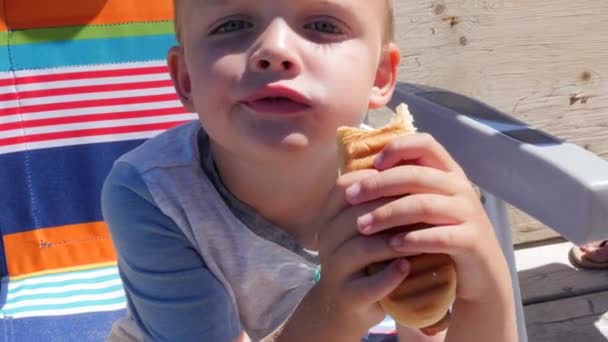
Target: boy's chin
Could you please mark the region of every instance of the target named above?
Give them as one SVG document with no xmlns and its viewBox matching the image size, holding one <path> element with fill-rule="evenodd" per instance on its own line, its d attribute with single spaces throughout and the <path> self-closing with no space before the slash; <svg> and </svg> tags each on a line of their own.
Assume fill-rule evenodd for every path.
<svg viewBox="0 0 608 342">
<path fill-rule="evenodd" d="M 255 145 L 257 145 L 267 153 L 280 155 L 283 154 L 292 154 L 306 151 L 311 148 L 311 141 L 310 137 L 302 133 L 291 133 L 286 135 L 275 135 L 269 134 L 256 137 Z"/>
<path fill-rule="evenodd" d="M 295 163 L 323 159 L 322 155 L 326 154 L 337 155 L 337 149 L 334 149 L 333 139 L 330 146 L 321 142 L 317 141 L 312 137 L 302 133 L 291 133 L 286 135 L 273 137 L 269 136 L 258 137 L 251 145 L 255 150 L 255 154 L 262 160 L 270 162 L 293 162 Z"/>
</svg>

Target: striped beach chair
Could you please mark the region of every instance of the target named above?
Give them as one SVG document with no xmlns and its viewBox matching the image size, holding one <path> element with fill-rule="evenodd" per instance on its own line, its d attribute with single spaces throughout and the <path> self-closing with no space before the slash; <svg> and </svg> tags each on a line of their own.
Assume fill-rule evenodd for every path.
<svg viewBox="0 0 608 342">
<path fill-rule="evenodd" d="M 2 275 L 0 298 L 0 341 L 101 341 L 107 335 L 113 321 L 124 314 L 125 298 L 116 267 L 114 250 L 100 211 L 100 191 L 103 181 L 116 158 L 151 136 L 196 117 L 185 112 L 174 91 L 165 63 L 166 50 L 175 43 L 171 0 L 60 0 L 0 0 L 0 230 L 3 238 L 0 247 L 0 271 Z"/>
</svg>

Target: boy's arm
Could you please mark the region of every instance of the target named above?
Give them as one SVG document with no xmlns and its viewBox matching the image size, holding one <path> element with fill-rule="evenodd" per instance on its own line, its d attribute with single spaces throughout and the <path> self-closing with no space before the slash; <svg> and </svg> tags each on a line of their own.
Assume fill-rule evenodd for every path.
<svg viewBox="0 0 608 342">
<path fill-rule="evenodd" d="M 457 299 L 453 307 L 453 314 L 446 340 L 451 342 L 466 341 L 475 342 L 480 341 L 517 341 L 517 331 L 514 300 L 512 294 L 510 277 L 501 255 L 487 264 L 487 273 L 494 275 L 495 283 L 490 286 L 496 291 L 481 295 L 473 302 Z"/>
<path fill-rule="evenodd" d="M 221 284 L 206 267 L 204 262 L 174 222 L 159 210 L 140 175 L 127 163 L 117 163 L 106 180 L 102 193 L 102 204 L 104 217 L 111 233 L 118 258 L 120 273 L 128 300 L 131 317 L 146 340 L 163 341 L 199 341 L 203 340 L 224 341 L 233 341 L 242 331 L 238 317 L 228 294 Z"/>
</svg>

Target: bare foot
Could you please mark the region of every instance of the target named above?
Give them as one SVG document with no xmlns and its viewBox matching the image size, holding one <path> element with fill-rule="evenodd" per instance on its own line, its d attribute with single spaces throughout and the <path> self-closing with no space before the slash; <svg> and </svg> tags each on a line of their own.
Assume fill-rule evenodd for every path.
<svg viewBox="0 0 608 342">
<path fill-rule="evenodd" d="M 592 242 L 588 244 L 580 246 L 580 250 L 584 253 L 584 257 L 588 260 L 599 263 L 604 263 L 608 262 L 608 239 L 603 241 L 598 241 Z"/>
</svg>

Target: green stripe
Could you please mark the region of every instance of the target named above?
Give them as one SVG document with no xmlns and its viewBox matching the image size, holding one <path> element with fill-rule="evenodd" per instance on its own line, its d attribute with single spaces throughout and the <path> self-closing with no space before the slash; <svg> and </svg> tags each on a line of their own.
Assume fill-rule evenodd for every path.
<svg viewBox="0 0 608 342">
<path fill-rule="evenodd" d="M 50 274 L 32 276 L 24 279 L 14 280 L 10 280 L 10 284 L 14 286 L 18 285 L 23 282 L 26 282 L 32 280 L 36 280 L 40 279 L 51 278 L 59 276 L 63 276 L 76 274 L 83 275 L 87 275 L 102 271 L 111 270 L 116 270 L 118 266 L 111 265 L 113 266 L 108 266 L 104 267 L 94 268 L 83 270 L 70 271 Z"/>
<path fill-rule="evenodd" d="M 73 303 L 66 304 L 48 305 L 43 305 L 31 307 L 20 308 L 8 310 L 0 310 L 0 314 L 11 316 L 18 314 L 29 312 L 38 311 L 54 310 L 69 309 L 86 307 L 93 306 L 108 305 L 121 304 L 126 302 L 125 297 L 119 297 L 115 298 L 102 300 L 82 301 Z"/>
<path fill-rule="evenodd" d="M 67 292 L 57 293 L 46 293 L 31 295 L 22 296 L 17 298 L 8 300 L 6 304 L 15 304 L 24 301 L 30 300 L 51 299 L 65 298 L 70 297 L 82 295 L 99 295 L 108 293 L 120 290 L 123 290 L 123 286 L 120 284 L 104 288 L 99 289 L 79 290 L 72 290 Z"/>
<path fill-rule="evenodd" d="M 120 277 L 116 274 L 111 274 L 109 275 L 101 276 L 92 278 L 80 279 L 75 279 L 56 282 L 47 283 L 39 284 L 27 284 L 20 287 L 16 289 L 10 289 L 8 293 L 18 293 L 23 290 L 33 290 L 47 288 L 54 288 L 71 285 L 91 284 L 95 284 L 101 282 L 118 279 Z"/>
<path fill-rule="evenodd" d="M 172 21 L 163 21 L 159 22 L 137 23 L 106 25 L 78 26 L 40 29 L 23 30 L 10 32 L 4 32 L 0 33 L 0 46 L 8 46 L 10 38 L 10 45 L 16 45 L 42 43 L 58 41 L 95 39 L 106 38 L 115 38 L 139 36 L 170 34 L 174 33 L 174 26 Z"/>
</svg>

